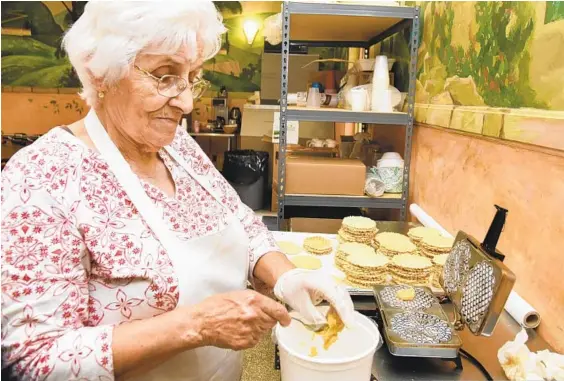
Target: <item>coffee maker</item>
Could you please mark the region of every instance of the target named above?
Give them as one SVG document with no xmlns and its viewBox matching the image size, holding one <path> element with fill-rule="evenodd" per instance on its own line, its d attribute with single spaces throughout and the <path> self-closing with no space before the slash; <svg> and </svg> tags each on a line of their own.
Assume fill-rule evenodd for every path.
<svg viewBox="0 0 564 381">
<path fill-rule="evenodd" d="M 226 87 L 222 87 L 219 92 L 217 97 L 212 98 L 213 118 L 215 122 L 216 126 L 216 131 L 222 131 L 223 127 L 228 121 L 229 117 L 229 113 L 227 92 L 225 88 Z"/>
</svg>

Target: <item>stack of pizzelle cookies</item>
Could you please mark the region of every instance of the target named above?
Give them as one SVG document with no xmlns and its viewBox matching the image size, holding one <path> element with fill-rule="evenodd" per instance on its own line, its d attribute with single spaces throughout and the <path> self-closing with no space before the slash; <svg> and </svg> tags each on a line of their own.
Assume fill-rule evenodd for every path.
<svg viewBox="0 0 564 381">
<path fill-rule="evenodd" d="M 433 268 L 433 264 L 430 259 L 419 255 L 411 254 L 398 254 L 391 258 L 389 266 L 394 282 L 398 284 L 419 285 L 427 285 Z"/>
<path fill-rule="evenodd" d="M 389 263 L 389 259 L 384 255 L 375 253 L 368 255 L 364 253 L 356 253 L 349 255 L 346 259 L 346 271 L 345 269 L 347 283 L 355 287 L 366 288 L 371 288 L 375 285 L 385 283 L 385 279 L 387 272 L 387 267 Z"/>
<path fill-rule="evenodd" d="M 351 216 L 343 219 L 341 227 L 338 233 L 338 242 L 343 243 L 354 242 L 366 244 L 370 244 L 378 230 L 376 226 L 376 222 L 369 218 L 358 216 Z"/>
<path fill-rule="evenodd" d="M 441 234 L 439 230 L 432 228 L 423 226 L 419 226 L 410 229 L 407 234 L 410 239 L 414 243 L 418 246 L 423 239 L 430 236 L 440 236 Z"/>
<path fill-rule="evenodd" d="M 335 256 L 335 264 L 338 269 L 342 271 L 346 272 L 347 261 L 347 257 L 354 254 L 364 255 L 365 256 L 376 255 L 374 249 L 367 245 L 354 242 L 349 243 L 343 243 L 338 246 Z"/>
<path fill-rule="evenodd" d="M 432 260 L 433 266 L 430 282 L 431 285 L 436 288 L 441 288 L 440 281 L 439 283 L 440 276 L 443 271 L 444 266 L 449 255 L 450 254 L 441 254 L 435 255 Z"/>
<path fill-rule="evenodd" d="M 451 250 L 454 243 L 454 238 L 441 236 L 441 235 L 434 236 L 433 234 L 422 239 L 419 244 L 419 252 L 424 256 L 432 260 L 436 255 L 446 254 L 450 253 Z"/>
<path fill-rule="evenodd" d="M 387 267 L 389 260 L 386 256 L 376 253 L 373 248 L 365 244 L 354 242 L 344 243 L 339 245 L 335 258 L 335 266 L 345 273 L 346 277 L 346 282 L 352 286 L 363 288 L 369 288 L 376 284 L 384 283 L 384 280 L 387 273 Z"/>
<path fill-rule="evenodd" d="M 390 258 L 400 254 L 416 254 L 417 250 L 417 247 L 408 237 L 398 233 L 390 232 L 383 232 L 376 235 L 371 245 L 378 250 L 378 252 L 390 257 Z"/>
<path fill-rule="evenodd" d="M 321 236 L 313 236 L 305 238 L 303 242 L 303 246 L 306 251 L 311 254 L 318 255 L 325 255 L 331 253 L 333 249 L 333 246 L 330 240 Z"/>
</svg>

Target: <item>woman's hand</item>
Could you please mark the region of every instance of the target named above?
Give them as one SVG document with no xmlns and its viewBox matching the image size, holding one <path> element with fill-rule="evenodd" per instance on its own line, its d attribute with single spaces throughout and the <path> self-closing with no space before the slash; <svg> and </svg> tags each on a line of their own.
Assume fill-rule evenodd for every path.
<svg viewBox="0 0 564 381">
<path fill-rule="evenodd" d="M 285 307 L 274 300 L 251 290 L 245 290 L 214 295 L 206 299 L 201 303 L 193 307 L 192 316 L 197 320 L 203 345 L 239 350 L 250 348 L 256 345 L 264 334 L 265 334 L 278 322 L 285 327 L 290 324 L 291 319 Z"/>
<path fill-rule="evenodd" d="M 301 314 L 306 322 L 314 324 L 322 324 L 326 323 L 326 318 L 314 307 L 323 300 L 327 300 L 335 309 L 345 324 L 350 327 L 354 320 L 354 306 L 348 292 L 342 287 L 336 284 L 334 280 L 328 275 L 315 271 L 299 269 L 293 269 L 282 274 L 276 283 L 274 288 L 274 292 L 277 298 L 286 303 Z"/>
</svg>

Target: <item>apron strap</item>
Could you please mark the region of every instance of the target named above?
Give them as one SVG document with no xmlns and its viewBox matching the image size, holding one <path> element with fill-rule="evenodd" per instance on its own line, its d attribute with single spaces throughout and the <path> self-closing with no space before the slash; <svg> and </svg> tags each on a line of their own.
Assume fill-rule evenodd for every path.
<svg viewBox="0 0 564 381">
<path fill-rule="evenodd" d="M 138 177 L 134 173 L 109 136 L 92 109 L 87 115 L 85 119 L 85 127 L 89 135 L 97 149 L 106 161 L 122 187 L 128 195 L 132 202 L 158 239 L 168 253 L 174 253 L 175 248 L 172 243 L 176 242 L 174 234 L 167 228 L 155 205 L 146 193 Z"/>
<path fill-rule="evenodd" d="M 176 150 L 169 146 L 165 146 L 164 148 L 175 161 L 181 166 L 213 197 L 219 202 L 219 204 L 225 208 L 230 215 L 233 212 L 223 203 L 221 198 L 216 190 L 212 186 L 209 180 L 202 176 L 196 173 L 192 167 Z"/>
</svg>

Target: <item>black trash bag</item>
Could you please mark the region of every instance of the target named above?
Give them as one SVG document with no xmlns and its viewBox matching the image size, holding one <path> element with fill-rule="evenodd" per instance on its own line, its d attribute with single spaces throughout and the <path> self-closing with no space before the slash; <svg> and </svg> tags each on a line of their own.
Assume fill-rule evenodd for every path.
<svg viewBox="0 0 564 381">
<path fill-rule="evenodd" d="M 249 185 L 254 183 L 267 173 L 269 156 L 268 152 L 249 150 L 226 151 L 225 153 L 223 169 L 223 176 L 231 183 L 242 185 Z"/>
</svg>

